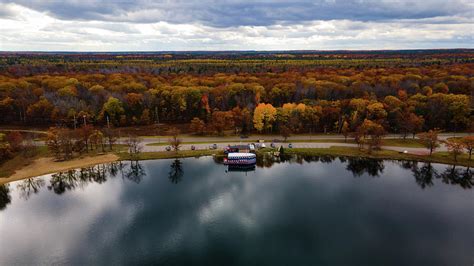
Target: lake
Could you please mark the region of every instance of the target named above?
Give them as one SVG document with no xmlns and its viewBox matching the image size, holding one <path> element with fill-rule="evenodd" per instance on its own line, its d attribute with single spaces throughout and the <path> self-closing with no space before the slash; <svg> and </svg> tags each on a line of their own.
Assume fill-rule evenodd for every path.
<svg viewBox="0 0 474 266">
<path fill-rule="evenodd" d="M 209 157 L 112 163 L 20 181 L 0 186 L 0 265 L 66 264 L 71 265 L 129 265 L 148 264 L 171 265 L 437 265 L 474 265 L 474 181 L 471 169 L 438 164 L 348 158 L 318 157 L 307 158 L 295 157 L 277 162 L 263 158 L 255 169 L 230 169 Z"/>
</svg>

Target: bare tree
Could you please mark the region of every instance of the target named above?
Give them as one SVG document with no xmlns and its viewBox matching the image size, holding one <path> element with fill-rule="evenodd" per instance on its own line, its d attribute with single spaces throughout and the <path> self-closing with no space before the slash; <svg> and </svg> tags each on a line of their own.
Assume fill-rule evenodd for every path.
<svg viewBox="0 0 474 266">
<path fill-rule="evenodd" d="M 53 152 L 57 160 L 70 160 L 73 156 L 73 142 L 74 138 L 73 133 L 71 130 L 64 128 L 51 128 L 48 130 L 47 145 L 49 150 Z"/>
<path fill-rule="evenodd" d="M 85 126 L 81 127 L 80 132 L 81 135 L 85 144 L 85 149 L 87 153 L 89 150 L 89 141 L 90 137 L 93 133 L 94 129 L 93 126 L 84 124 L 84 125 Z M 90 148 L 92 151 L 92 144 Z"/>
<path fill-rule="evenodd" d="M 460 140 L 464 143 L 464 147 L 467 151 L 469 156 L 469 160 L 473 159 L 472 158 L 472 153 L 474 149 L 474 136 L 467 136 Z"/>
<path fill-rule="evenodd" d="M 27 136 L 25 139 L 23 146 L 23 151 L 22 149 L 23 156 L 28 157 L 34 157 L 38 152 L 37 146 L 31 136 Z"/>
<path fill-rule="evenodd" d="M 126 141 L 126 146 L 127 144 L 129 154 L 131 159 L 133 160 L 137 160 L 138 158 L 138 156 L 141 152 L 143 147 L 142 146 L 142 139 L 136 136 L 129 136 L 129 137 Z"/>
<path fill-rule="evenodd" d="M 438 147 L 439 147 L 439 143 L 438 134 L 442 131 L 440 131 L 436 129 L 434 130 L 430 130 L 427 132 L 419 133 L 417 136 L 420 140 L 423 146 L 425 146 L 430 152 L 430 156 L 431 156 L 434 150 Z"/>
<path fill-rule="evenodd" d="M 99 146 L 100 148 L 101 146 L 102 152 L 105 152 L 104 145 L 104 137 L 102 132 L 98 130 L 94 130 L 92 134 L 91 134 L 89 138 L 89 142 L 91 143 L 91 146 L 94 145 L 96 150 Z"/>
<path fill-rule="evenodd" d="M 179 138 L 179 133 L 180 133 L 179 129 L 175 128 L 171 128 L 169 132 L 171 136 L 171 137 L 168 141 L 173 150 L 177 153 L 181 147 L 182 139 Z"/>
<path fill-rule="evenodd" d="M 285 125 L 281 125 L 280 128 L 280 134 L 284 139 L 285 143 L 287 141 L 288 137 L 290 137 L 292 132 L 290 128 L 289 127 Z"/>
<path fill-rule="evenodd" d="M 105 128 L 103 131 L 103 133 L 106 139 L 107 144 L 108 144 L 111 151 L 113 150 L 113 146 L 117 141 L 117 134 L 115 130 L 110 128 Z"/>
<path fill-rule="evenodd" d="M 463 143 L 462 140 L 456 139 L 449 139 L 443 142 L 446 146 L 449 152 L 452 154 L 455 161 L 456 163 L 457 161 L 458 156 L 462 154 L 465 147 L 464 141 Z"/>
</svg>

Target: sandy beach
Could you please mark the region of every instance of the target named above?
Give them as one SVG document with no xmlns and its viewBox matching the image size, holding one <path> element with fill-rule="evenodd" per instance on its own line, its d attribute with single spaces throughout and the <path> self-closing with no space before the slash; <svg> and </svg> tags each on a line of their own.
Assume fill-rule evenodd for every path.
<svg viewBox="0 0 474 266">
<path fill-rule="evenodd" d="M 68 161 L 56 162 L 53 157 L 40 158 L 36 160 L 31 164 L 16 171 L 12 176 L 5 178 L 0 178 L 0 185 L 7 183 L 24 179 L 43 175 L 77 168 L 85 167 L 98 164 L 112 162 L 118 160 L 118 156 L 114 154 L 107 154 L 91 157 L 79 158 Z"/>
</svg>

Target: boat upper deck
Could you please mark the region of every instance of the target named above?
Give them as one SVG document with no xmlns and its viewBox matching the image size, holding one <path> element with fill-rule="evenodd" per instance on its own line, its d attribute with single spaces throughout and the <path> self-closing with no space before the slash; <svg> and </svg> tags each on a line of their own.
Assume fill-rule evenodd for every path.
<svg viewBox="0 0 474 266">
<path fill-rule="evenodd" d="M 256 155 L 253 153 L 229 153 L 227 157 L 229 159 L 251 159 L 256 158 Z"/>
</svg>

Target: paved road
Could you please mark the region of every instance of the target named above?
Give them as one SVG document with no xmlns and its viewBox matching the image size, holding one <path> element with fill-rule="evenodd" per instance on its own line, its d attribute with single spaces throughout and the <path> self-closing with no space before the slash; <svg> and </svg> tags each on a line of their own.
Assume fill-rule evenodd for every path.
<svg viewBox="0 0 474 266">
<path fill-rule="evenodd" d="M 210 142 L 206 144 L 194 144 L 197 149 L 208 149 L 212 142 L 215 141 L 217 145 L 218 149 L 224 149 L 227 145 L 246 144 L 253 142 L 259 139 L 271 140 L 276 139 L 281 139 L 281 137 L 273 135 L 253 135 L 243 139 L 237 136 L 223 137 L 204 137 L 184 136 L 180 138 L 185 142 Z M 332 146 L 336 146 L 357 147 L 357 145 L 352 143 L 328 142 L 324 143 L 306 142 L 297 142 L 292 144 L 294 148 L 328 148 Z M 156 143 L 162 143 L 167 144 L 168 137 L 143 137 L 143 152 L 150 152 L 165 151 L 166 145 L 160 146 L 150 146 L 147 144 Z M 332 139 L 337 140 L 344 139 L 344 135 L 295 135 L 288 138 L 288 143 L 281 143 L 286 148 L 289 142 L 296 140 L 300 141 L 307 140 L 316 140 L 321 139 L 330 140 Z M 427 154 L 428 150 L 424 148 L 413 148 L 393 146 L 382 146 L 382 149 L 392 150 L 401 152 L 408 151 L 408 153 L 419 154 Z M 446 140 L 447 138 L 454 137 L 452 133 L 439 134 L 439 140 Z M 384 137 L 387 139 L 400 138 L 403 136 L 396 134 L 391 134 Z M 181 150 L 190 150 L 193 144 L 188 144 L 183 144 Z M 435 151 L 448 151 L 445 145 L 441 144 L 439 148 Z M 455 136 L 466 136 L 467 134 L 463 133 L 459 133 Z M 266 145 L 271 145 L 267 140 Z"/>
<path fill-rule="evenodd" d="M 216 137 L 208 137 L 184 136 L 180 137 L 183 142 L 210 142 L 206 144 L 193 144 L 197 149 L 208 149 L 212 142 L 216 142 L 218 149 L 222 149 L 228 145 L 245 144 L 261 139 L 267 140 L 265 145 L 270 145 L 268 140 L 281 139 L 281 137 L 276 135 L 252 135 L 247 138 L 243 139 L 238 136 Z M 293 148 L 328 148 L 332 146 L 336 146 L 357 147 L 357 145 L 352 143 L 329 142 L 325 143 L 306 142 L 300 142 L 307 139 L 308 141 L 321 139 L 328 140 L 332 139 L 337 140 L 345 139 L 343 135 L 295 135 L 288 138 L 288 143 L 282 143 L 285 148 L 288 144 L 296 140 L 300 141 L 293 143 Z M 159 137 L 142 137 L 143 149 L 144 152 L 153 152 L 164 151 L 168 142 L 168 137 L 163 136 Z M 382 146 L 383 149 L 398 151 L 407 151 L 414 154 L 427 154 L 428 150 L 424 148 L 410 148 L 391 146 Z M 439 135 L 439 140 L 445 140 L 450 137 L 453 137 L 453 133 L 444 133 Z M 401 138 L 402 136 L 398 134 L 391 134 L 385 136 L 386 139 Z M 181 150 L 190 150 L 192 145 L 192 144 L 183 144 Z M 445 145 L 441 144 L 441 146 L 435 151 L 448 151 Z M 160 143 L 167 144 L 162 146 L 150 146 L 151 143 Z M 124 144 L 127 138 L 122 138 L 117 142 L 120 144 Z M 37 145 L 44 145 L 44 141 L 36 141 Z M 459 133 L 455 136 L 466 136 L 466 133 Z"/>
<path fill-rule="evenodd" d="M 202 137 L 185 135 L 187 136 L 179 136 L 185 142 L 224 142 L 241 143 L 255 142 L 256 140 L 263 139 L 267 141 L 277 139 L 282 140 L 282 137 L 277 135 L 251 135 L 247 138 L 242 138 L 238 136 L 228 136 L 222 137 L 208 136 Z M 344 139 L 344 135 L 337 135 L 330 134 L 326 135 L 293 135 L 288 138 L 288 142 L 294 141 L 296 140 L 300 141 L 305 140 L 322 140 L 320 139 L 329 140 L 334 139 L 339 140 Z M 161 136 L 159 137 L 141 137 L 144 144 L 157 143 L 167 143 L 169 137 L 165 136 Z M 439 135 L 439 140 L 446 140 L 446 139 L 454 136 L 454 133 L 443 133 Z M 402 135 L 398 134 L 390 134 L 383 137 L 386 139 L 391 139 L 402 138 Z M 466 133 L 457 133 L 456 136 L 459 137 L 469 135 Z M 127 138 L 123 138 L 120 140 L 124 140 Z M 407 139 L 411 137 L 408 135 Z"/>
<path fill-rule="evenodd" d="M 302 142 L 292 143 L 293 148 L 328 148 L 334 146 L 357 147 L 357 144 L 349 143 L 318 143 L 310 142 L 306 143 Z M 408 153 L 417 154 L 427 154 L 428 150 L 424 148 L 411 148 L 391 146 L 382 146 L 382 149 L 392 150 L 402 152 L 406 150 Z M 143 145 L 143 152 L 154 152 L 165 151 L 166 146 L 155 146 Z M 246 144 L 248 142 L 230 142 L 226 143 L 217 143 L 217 149 L 220 150 L 224 149 L 227 145 Z M 210 144 L 194 144 L 197 150 L 204 149 L 209 149 Z M 184 144 L 181 146 L 181 150 L 190 150 L 193 144 Z M 437 151 L 446 151 L 446 146 L 445 148 L 443 144 Z M 278 143 L 277 145 L 283 145 L 284 147 L 288 147 L 288 143 Z M 267 143 L 265 144 L 268 146 L 271 144 Z"/>
<path fill-rule="evenodd" d="M 185 142 L 211 142 L 216 141 L 223 142 L 221 141 L 246 142 L 253 142 L 259 139 L 269 140 L 278 139 L 282 140 L 283 138 L 277 135 L 251 135 L 247 138 L 243 139 L 238 136 L 227 136 L 223 137 L 207 136 L 202 137 L 196 136 L 190 136 L 188 135 L 179 137 Z M 344 135 L 336 135 L 332 134 L 324 135 L 319 134 L 317 135 L 294 135 L 289 137 L 287 141 L 302 140 L 307 140 L 330 139 L 344 139 Z M 167 142 L 169 137 L 165 136 L 159 137 L 142 137 L 144 143 L 148 143 Z M 454 133 L 443 133 L 438 136 L 441 141 L 454 136 Z M 390 134 L 383 137 L 389 139 L 398 138 L 402 138 L 402 135 L 398 134 Z M 463 136 L 467 136 L 467 133 L 457 133 L 456 136 L 458 137 Z M 412 136 L 407 136 L 408 139 Z"/>
</svg>

